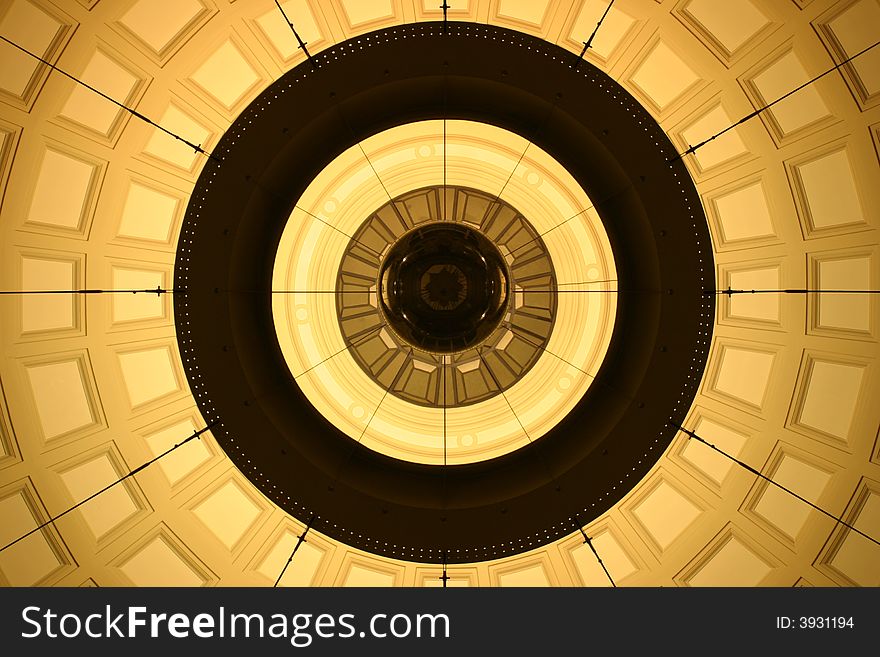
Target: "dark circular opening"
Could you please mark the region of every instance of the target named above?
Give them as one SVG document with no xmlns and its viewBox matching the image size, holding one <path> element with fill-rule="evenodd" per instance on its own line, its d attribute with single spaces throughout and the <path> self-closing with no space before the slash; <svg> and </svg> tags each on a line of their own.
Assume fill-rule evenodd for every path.
<svg viewBox="0 0 880 657">
<path fill-rule="evenodd" d="M 378 283 L 380 307 L 390 327 L 402 339 L 414 347 L 432 352 L 447 353 L 461 351 L 478 345 L 494 332 L 506 312 L 509 296 L 509 274 L 506 263 L 497 248 L 478 231 L 463 225 L 444 222 L 419 227 L 402 236 L 391 248 L 381 264 Z"/>
</svg>

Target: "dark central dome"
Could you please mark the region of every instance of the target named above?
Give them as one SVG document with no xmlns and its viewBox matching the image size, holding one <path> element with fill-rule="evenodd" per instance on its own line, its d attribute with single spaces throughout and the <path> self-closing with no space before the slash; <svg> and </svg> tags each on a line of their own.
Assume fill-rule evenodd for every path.
<svg viewBox="0 0 880 657">
<path fill-rule="evenodd" d="M 389 325 L 397 335 L 415 348 L 432 352 L 447 353 L 460 351 L 476 346 L 492 334 L 504 316 L 508 305 L 510 279 L 506 263 L 497 248 L 480 232 L 465 225 L 449 222 L 436 222 L 413 230 L 405 234 L 392 246 L 381 265 L 378 280 L 380 307 Z"/>
</svg>

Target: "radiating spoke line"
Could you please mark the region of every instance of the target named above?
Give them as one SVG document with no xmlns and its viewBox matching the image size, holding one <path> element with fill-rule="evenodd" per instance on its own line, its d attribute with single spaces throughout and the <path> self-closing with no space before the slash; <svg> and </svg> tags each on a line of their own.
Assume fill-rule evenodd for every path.
<svg viewBox="0 0 880 657">
<path fill-rule="evenodd" d="M 878 46 L 880 42 L 877 42 L 865 48 L 808 81 L 802 84 L 773 101 L 768 103 L 745 116 L 722 130 L 693 146 L 689 146 L 684 152 L 676 155 L 669 160 L 670 163 L 681 159 L 686 155 L 695 153 L 696 151 L 710 142 L 732 130 L 786 99 L 801 90 L 813 84 L 817 81 Z"/>
<path fill-rule="evenodd" d="M 447 187 L 448 183 L 447 178 L 447 165 L 448 161 L 447 152 L 447 147 L 448 91 L 447 87 L 448 81 L 445 72 L 445 61 L 444 63 L 443 88 L 443 113 L 442 117 L 443 159 L 443 183 L 442 216 L 442 220 L 449 220 L 448 213 Z M 444 35 L 446 32 L 446 13 L 449 5 L 444 1 Z"/>
<path fill-rule="evenodd" d="M 196 431 L 187 438 L 119 478 L 86 498 L 47 520 L 1 548 L 0 552 L 2 552 L 44 528 L 107 491 L 140 472 L 159 460 L 195 439 L 199 439 L 201 435 L 220 423 L 218 419 Z"/>
<path fill-rule="evenodd" d="M 797 294 L 801 295 L 814 294 L 880 294 L 880 290 L 854 289 L 752 289 L 750 290 L 729 288 L 724 290 L 706 290 L 703 294 L 710 295 L 728 295 L 726 296 L 745 294 Z"/>
<path fill-rule="evenodd" d="M 566 294 L 617 294 L 623 292 L 625 293 L 629 291 L 634 292 L 654 292 L 651 290 L 622 290 L 618 289 L 608 290 L 561 290 L 554 288 L 548 288 L 544 289 L 540 288 L 524 288 L 522 289 L 514 290 L 514 294 L 529 293 L 545 293 Z"/>
<path fill-rule="evenodd" d="M 409 360 L 404 360 L 399 369 L 390 383 L 384 390 L 383 394 L 375 408 L 365 424 L 356 442 L 351 447 L 344 461 L 340 463 L 330 484 L 327 489 L 332 492 L 336 483 L 339 482 L 343 471 L 353 455 L 355 450 L 355 446 L 361 443 L 371 423 L 378 413 L 383 403 L 392 389 L 396 386 L 409 364 Z M 412 347 L 410 347 L 409 352 L 410 360 L 414 356 Z"/>
<path fill-rule="evenodd" d="M 578 366 L 550 350 L 544 345 L 531 341 L 519 330 L 513 324 L 509 323 L 507 325 L 512 332 L 533 346 L 546 353 L 554 357 L 586 375 L 594 381 L 593 385 L 600 385 L 629 401 L 635 401 L 635 398 L 611 386 L 602 380 Z"/>
<path fill-rule="evenodd" d="M 557 107 L 559 98 L 557 96 L 541 123 L 532 133 L 524 149 L 520 155 L 501 189 L 495 196 L 492 202 L 487 208 L 485 215 L 487 218 L 494 209 L 495 205 L 499 204 L 502 195 L 512 179 L 516 171 L 532 145 L 534 140 L 549 123 L 551 118 Z"/>
<path fill-rule="evenodd" d="M 344 290 L 272 290 L 271 294 L 369 294 L 370 290 Z"/>
<path fill-rule="evenodd" d="M 592 43 L 597 33 L 607 16 L 615 0 L 611 0 L 607 6 L 596 26 L 587 41 L 583 42 L 584 46 L 579 55 L 577 61 L 574 66 L 576 70 L 582 61 L 587 51 L 592 45 Z"/>
<path fill-rule="evenodd" d="M 292 377 L 296 380 L 320 366 L 324 364 L 333 358 L 370 337 L 375 333 L 377 333 L 386 326 L 385 321 L 377 327 L 368 330 L 365 334 L 353 341 L 346 343 L 346 345 L 337 351 L 300 373 Z"/>
<path fill-rule="evenodd" d="M 296 553 L 302 544 L 302 543 L 306 542 L 306 537 L 309 532 L 317 516 L 313 513 L 308 521 L 302 534 L 297 537 L 297 541 L 290 555 L 281 572 L 273 585 L 273 588 L 278 586 L 291 563 Z"/>
<path fill-rule="evenodd" d="M 279 2 L 279 0 L 275 0 L 275 3 L 289 27 L 298 44 L 298 48 L 303 51 L 311 65 L 312 69 L 318 68 L 317 67 L 316 63 L 306 46 L 307 44 L 300 36 L 295 29 L 293 24 L 289 19 L 286 13 Z"/>
<path fill-rule="evenodd" d="M 583 215 L 594 207 L 594 205 L 590 205 L 589 207 L 585 208 L 577 213 L 558 223 L 531 239 L 515 248 L 510 251 L 511 255 L 529 245 L 538 241 L 551 232 L 573 220 Z"/>
<path fill-rule="evenodd" d="M 595 375 L 591 374 L 582 368 L 572 363 L 568 360 L 550 350 L 544 345 L 531 341 L 520 331 L 513 324 L 509 323 L 508 324 L 509 329 L 516 335 L 536 348 L 554 357 L 575 369 L 581 372 L 590 378 L 595 380 Z"/>
<path fill-rule="evenodd" d="M 443 465 L 447 467 L 447 370 L 448 366 L 445 354 L 442 358 L 442 373 L 443 395 Z"/>
<path fill-rule="evenodd" d="M 619 281 L 616 279 L 602 279 L 600 280 L 596 280 L 576 282 L 558 283 L 554 283 L 558 287 L 562 286 L 583 285 L 587 285 L 601 283 L 613 283 Z"/>
<path fill-rule="evenodd" d="M 791 490 L 783 485 L 778 483 L 769 477 L 737 458 L 729 454 L 703 438 L 693 431 L 687 429 L 680 425 L 670 421 L 668 424 L 708 447 L 732 461 L 763 480 L 789 494 L 830 518 L 841 524 L 879 546 L 880 546 L 880 540 L 874 538 L 845 521 L 840 517 L 829 512 Z"/>
<path fill-rule="evenodd" d="M 615 582 L 596 549 L 590 537 L 586 533 L 577 516 L 573 516 L 573 521 L 579 531 L 584 539 L 584 544 L 587 544 L 594 555 L 596 559 L 612 586 L 616 588 L 617 586 Z"/>
<path fill-rule="evenodd" d="M 359 240 L 352 235 L 342 230 L 325 219 L 319 216 L 297 204 L 293 208 L 302 212 L 358 244 L 378 258 L 382 255 L 374 249 Z M 252 176 L 248 175 L 243 179 L 261 193 L 287 206 L 290 200 L 280 195 L 273 190 L 267 189 L 256 181 Z"/>
<path fill-rule="evenodd" d="M 363 147 L 362 142 L 358 141 L 358 146 L 380 185 L 388 197 L 389 201 L 393 202 L 393 198 L 378 172 L 376 168 Z M 341 109 L 337 103 L 337 109 L 340 114 L 344 116 Z M 349 130 L 354 138 L 355 134 L 349 125 Z M 343 118 L 343 119 L 348 126 L 347 120 Z"/>
<path fill-rule="evenodd" d="M 139 294 L 139 293 L 160 295 L 173 293 L 182 294 L 186 293 L 185 288 L 162 288 L 157 285 L 157 288 L 149 289 L 82 289 L 60 290 L 8 290 L 0 291 L 0 295 L 17 296 L 51 294 L 92 295 L 105 294 Z"/>
<path fill-rule="evenodd" d="M 448 556 L 446 552 L 443 553 L 442 568 L 442 574 L 439 578 L 442 582 L 442 587 L 447 589 L 447 582 L 452 578 L 447 575 L 447 562 Z"/>
<path fill-rule="evenodd" d="M 513 408 L 500 383 L 495 375 L 493 370 L 489 367 L 482 353 L 482 350 L 478 349 L 478 356 L 484 367 L 489 374 L 501 395 L 504 399 L 526 438 L 531 445 L 532 441 L 529 433 L 525 428 L 519 417 Z"/>
<path fill-rule="evenodd" d="M 478 349 L 477 353 L 482 365 L 489 374 L 516 421 L 531 446 L 535 443 L 516 412 L 494 373 L 483 356 L 482 349 Z M 562 488 L 553 472 L 542 451 L 538 448 L 537 454 L 545 471 L 545 474 L 548 480 L 555 488 L 557 492 L 561 492 Z"/>
<path fill-rule="evenodd" d="M 543 238 L 548 234 L 590 211 L 600 207 L 611 201 L 632 188 L 631 184 L 614 192 L 604 197 L 597 202 L 592 202 L 590 205 L 544 231 L 537 236 L 511 250 L 511 255 L 525 247 Z"/>
<path fill-rule="evenodd" d="M 335 97 L 335 93 L 331 93 L 331 97 L 334 101 L 334 107 L 338 115 L 348 131 L 350 135 L 357 143 L 359 149 L 389 200 L 393 203 L 393 198 L 378 172 L 372 161 L 363 147 L 362 141 L 358 139 L 356 134 L 341 107 L 338 101 Z"/>
<path fill-rule="evenodd" d="M 352 235 L 344 231 L 330 223 L 326 220 L 298 205 L 295 205 L 294 207 L 320 222 L 326 225 L 335 231 L 347 237 L 367 250 L 374 254 L 377 258 L 381 258 L 381 254 L 374 249 L 359 240 Z"/>
<path fill-rule="evenodd" d="M 194 143 L 165 128 L 134 109 L 117 100 L 60 68 L 45 59 L 5 37 L 0 34 L 0 39 L 22 52 L 46 65 L 53 70 L 82 86 L 86 88 L 146 123 L 192 148 L 195 152 L 203 154 L 216 161 L 222 163 L 222 159 L 215 155 L 205 150 L 201 146 Z"/>
</svg>

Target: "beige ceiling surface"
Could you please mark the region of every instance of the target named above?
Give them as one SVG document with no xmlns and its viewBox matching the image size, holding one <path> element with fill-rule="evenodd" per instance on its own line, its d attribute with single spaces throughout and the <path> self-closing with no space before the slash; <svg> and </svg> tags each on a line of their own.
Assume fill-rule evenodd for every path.
<svg viewBox="0 0 880 657">
<path fill-rule="evenodd" d="M 0 543 L 5 544 L 204 427 L 182 371 L 168 296 L 0 296 Z M 170 287 L 179 225 L 205 157 L 0 42 L 0 290 Z M 764 295 L 720 297 L 708 367 L 685 426 L 872 536 L 880 537 L 880 447 L 878 443 L 878 308 L 876 295 Z M 720 288 L 879 289 L 877 218 L 880 214 L 880 53 L 879 47 L 686 157 L 710 223 Z M 304 58 L 272 0 L 0 0 L 0 33 L 209 151 L 236 116 L 262 89 Z M 257 492 L 207 434 L 0 555 L 0 582 L 12 585 L 272 585 L 303 527 Z M 880 20 L 878 0 L 617 0 L 586 57 L 614 77 L 648 108 L 682 151 L 873 43 Z M 586 529 L 618 585 L 745 585 L 880 585 L 879 547 L 681 434 L 647 478 Z M 438 567 L 377 558 L 312 532 L 281 581 L 287 585 L 437 586 Z M 290 0 L 281 4 L 313 52 L 379 27 L 441 17 L 437 0 Z M 492 23 L 534 34 L 578 53 L 607 5 L 603 0 L 451 0 L 450 19 Z M 608 585 L 606 578 L 578 533 L 544 548 L 501 561 L 450 568 L 451 585 Z M 421 186 L 413 173 L 400 184 Z"/>
</svg>

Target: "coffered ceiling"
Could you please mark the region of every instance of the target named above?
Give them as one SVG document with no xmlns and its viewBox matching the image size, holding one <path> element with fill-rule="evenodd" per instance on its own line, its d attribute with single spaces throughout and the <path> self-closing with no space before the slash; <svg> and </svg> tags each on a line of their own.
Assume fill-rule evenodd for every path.
<svg viewBox="0 0 880 657">
<path fill-rule="evenodd" d="M 184 374 L 169 295 L 52 294 L 0 296 L 0 544 L 5 545 L 205 426 Z M 175 253 L 186 205 L 206 158 L 185 144 L 0 41 L 0 290 L 139 289 L 173 287 Z M 880 538 L 878 299 L 876 294 L 758 294 L 719 296 L 709 363 L 684 426 L 871 536 Z M 880 46 L 685 156 L 710 224 L 718 289 L 879 290 L 878 218 L 880 214 Z M 273 81 L 306 59 L 272 0 L 1 0 L 0 34 L 209 152 L 242 109 Z M 652 470 L 618 504 L 584 528 L 619 586 L 880 586 L 880 547 L 681 433 Z M 304 527 L 261 494 L 231 463 L 209 432 L 0 555 L 0 582 L 10 585 L 273 585 Z M 614 3 L 585 57 L 620 83 L 647 108 L 682 152 L 874 43 L 880 19 L 878 0 L 620 0 Z M 369 555 L 312 531 L 286 571 L 281 585 L 438 586 L 439 567 Z M 605 586 L 607 579 L 579 532 L 514 558 L 450 567 L 451 586 Z M 281 5 L 312 53 L 379 28 L 442 18 L 438 0 L 289 0 Z M 607 6 L 604 0 L 451 0 L 448 20 L 495 24 L 541 37 L 578 54 Z M 528 191 L 563 175 L 538 156 L 517 165 L 518 142 L 505 143 L 495 129 L 466 128 L 448 135 L 460 183 L 494 193 L 508 159 L 515 182 L 506 200 L 515 205 L 546 202 Z M 366 147 L 372 156 L 413 150 L 425 167 L 404 166 L 396 157 L 376 157 L 378 171 L 403 192 L 436 184 L 435 132 L 420 126 Z M 324 175 L 336 190 L 366 167 L 355 159 Z M 576 385 L 564 375 L 545 394 L 558 397 Z M 354 427 L 363 422 L 364 408 L 340 408 Z"/>
</svg>

